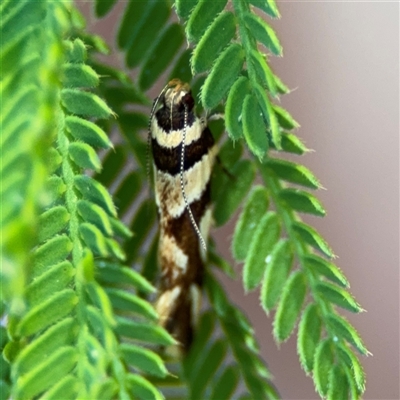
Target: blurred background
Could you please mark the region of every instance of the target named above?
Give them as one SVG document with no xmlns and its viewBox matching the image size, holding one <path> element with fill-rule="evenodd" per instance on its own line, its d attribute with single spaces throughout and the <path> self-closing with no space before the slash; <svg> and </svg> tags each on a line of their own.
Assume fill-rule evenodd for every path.
<svg viewBox="0 0 400 400">
<path fill-rule="evenodd" d="M 288 110 L 301 125 L 297 134 L 313 151 L 300 160 L 313 171 L 326 189 L 317 193 L 328 213 L 324 219 L 312 218 L 305 219 L 322 233 L 338 257 L 337 263 L 351 283 L 351 292 L 367 312 L 358 315 L 346 314 L 353 325 L 357 328 L 373 356 L 361 359 L 367 373 L 367 389 L 363 399 L 400 399 L 399 384 L 400 371 L 399 320 L 399 2 L 338 1 L 277 1 L 282 19 L 268 22 L 275 28 L 284 50 L 284 58 L 271 58 L 273 70 L 293 92 L 282 98 L 282 106 Z M 311 379 L 306 377 L 300 367 L 296 351 L 295 336 L 278 348 L 272 337 L 272 318 L 266 316 L 260 307 L 258 291 L 245 295 L 240 281 L 234 282 L 225 279 L 224 284 L 233 300 L 247 313 L 255 328 L 264 358 L 267 362 L 283 399 L 318 399 Z M 79 0 L 75 2 L 88 19 L 90 31 L 99 34 L 112 44 L 116 30 L 115 22 L 123 2 L 106 18 L 97 22 L 93 17 L 92 2 Z M 233 228 L 231 224 L 213 232 L 221 253 L 231 261 L 229 246 Z M 110 63 L 121 65 L 117 55 Z M 241 266 L 235 265 L 236 271 L 240 272 Z"/>
</svg>

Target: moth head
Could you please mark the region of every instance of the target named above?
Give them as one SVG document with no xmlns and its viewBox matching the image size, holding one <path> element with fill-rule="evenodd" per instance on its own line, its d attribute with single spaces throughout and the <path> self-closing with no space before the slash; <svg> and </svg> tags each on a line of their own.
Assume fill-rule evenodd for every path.
<svg viewBox="0 0 400 400">
<path fill-rule="evenodd" d="M 173 79 L 168 83 L 167 88 L 164 94 L 163 99 L 163 104 L 168 108 L 177 110 L 179 113 L 185 110 L 188 112 L 192 110 L 194 106 L 194 101 L 193 97 L 191 93 L 189 84 L 183 82 L 178 79 Z"/>
</svg>

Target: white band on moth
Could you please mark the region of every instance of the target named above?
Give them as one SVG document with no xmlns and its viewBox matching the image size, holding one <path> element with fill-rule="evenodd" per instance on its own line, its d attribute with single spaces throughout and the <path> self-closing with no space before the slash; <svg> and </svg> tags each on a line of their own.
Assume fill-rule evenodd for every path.
<svg viewBox="0 0 400 400">
<path fill-rule="evenodd" d="M 174 218 L 180 217 L 186 208 L 186 207 L 180 185 L 180 173 L 174 176 L 168 173 L 157 170 L 155 170 L 156 184 L 155 193 L 156 199 L 156 203 L 161 211 L 166 213 Z M 212 166 L 217 150 L 215 146 L 208 151 L 202 158 L 190 168 L 184 171 L 184 175 L 185 193 L 189 204 L 191 204 L 195 201 L 200 199 L 210 179 Z M 170 201 L 165 210 L 158 195 L 165 192 L 169 193 Z"/>
<path fill-rule="evenodd" d="M 162 256 L 163 261 L 165 261 L 167 265 L 173 265 L 178 267 L 181 274 L 185 274 L 187 270 L 188 264 L 188 257 L 182 250 L 178 245 L 174 237 L 165 234 L 161 232 L 163 240 L 160 244 L 160 248 Z"/>
<path fill-rule="evenodd" d="M 151 137 L 156 140 L 159 145 L 168 149 L 177 147 L 181 144 L 182 140 L 182 130 L 172 130 L 169 132 L 165 132 L 158 124 L 156 119 L 153 119 L 151 126 Z M 197 117 L 189 128 L 190 133 L 186 136 L 185 145 L 188 145 L 200 139 L 204 128 L 204 124 Z"/>
</svg>

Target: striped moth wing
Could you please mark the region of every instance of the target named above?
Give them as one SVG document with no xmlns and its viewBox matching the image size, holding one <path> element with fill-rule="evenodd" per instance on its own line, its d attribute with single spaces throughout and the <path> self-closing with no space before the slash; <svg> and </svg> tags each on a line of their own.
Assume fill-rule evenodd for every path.
<svg viewBox="0 0 400 400">
<path fill-rule="evenodd" d="M 205 240 L 207 240 L 212 214 L 210 198 L 210 177 L 217 149 L 211 133 L 204 120 L 196 116 L 194 108 L 194 100 L 189 85 L 177 80 L 171 80 L 155 101 L 150 119 L 150 130 L 154 169 L 155 197 L 159 217 L 160 233 L 158 258 L 161 272 L 159 297 L 156 303 L 156 308 L 160 317 L 160 324 L 166 328 L 180 344 L 183 350 L 187 351 L 192 340 L 195 321 L 199 312 L 201 297 L 201 288 L 206 256 Z"/>
</svg>

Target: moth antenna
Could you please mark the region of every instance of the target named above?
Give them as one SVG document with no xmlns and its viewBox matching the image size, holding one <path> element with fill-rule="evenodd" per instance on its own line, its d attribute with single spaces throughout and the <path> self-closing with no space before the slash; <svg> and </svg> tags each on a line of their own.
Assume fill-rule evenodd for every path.
<svg viewBox="0 0 400 400">
<path fill-rule="evenodd" d="M 185 205 L 185 207 L 188 211 L 191 222 L 200 240 L 201 244 L 205 251 L 207 250 L 205 241 L 195 220 L 188 201 L 185 190 L 184 183 L 183 175 L 184 169 L 185 144 L 186 139 L 186 135 L 187 119 L 188 115 L 187 106 L 185 105 L 184 121 L 184 125 L 182 143 L 181 155 L 180 170 L 180 179 L 181 189 Z"/>
<path fill-rule="evenodd" d="M 153 103 L 150 115 L 148 126 L 147 146 L 146 151 L 146 176 L 149 183 L 150 181 L 150 158 L 151 136 L 151 126 L 155 111 L 156 108 L 162 95 L 163 95 L 170 85 L 170 83 L 166 84 L 160 93 L 155 99 Z"/>
</svg>

